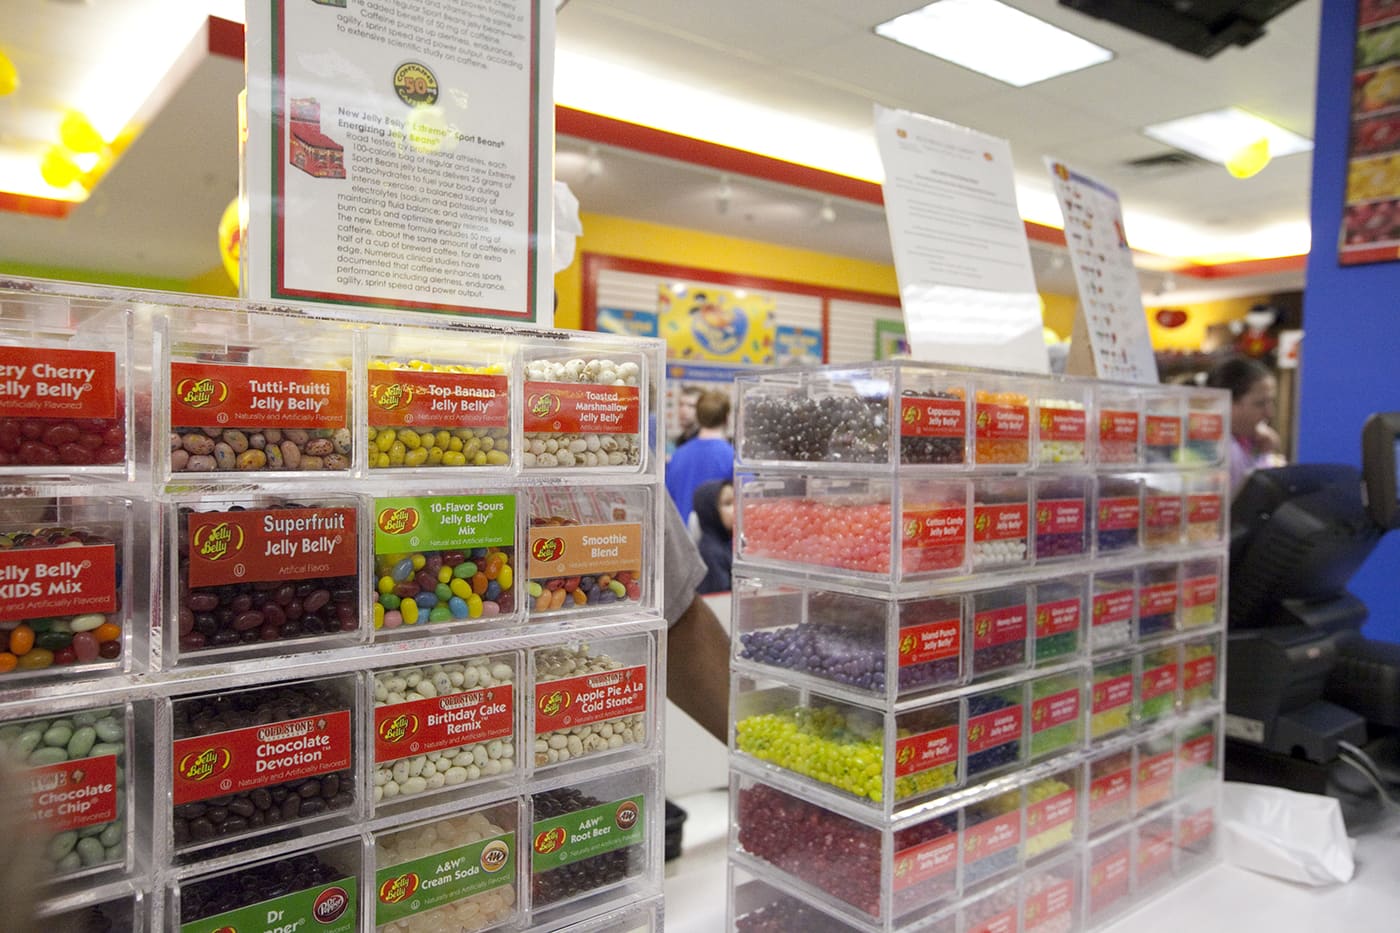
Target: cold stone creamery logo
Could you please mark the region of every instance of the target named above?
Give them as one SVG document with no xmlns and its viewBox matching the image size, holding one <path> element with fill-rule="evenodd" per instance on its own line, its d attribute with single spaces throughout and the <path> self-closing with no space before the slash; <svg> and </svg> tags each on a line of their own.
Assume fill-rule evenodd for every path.
<svg viewBox="0 0 1400 933">
<path fill-rule="evenodd" d="M 371 397 L 375 404 L 387 411 L 392 411 L 400 407 L 406 407 L 411 404 L 414 394 L 412 387 L 398 383 L 371 386 Z"/>
<path fill-rule="evenodd" d="M 184 779 L 196 782 L 203 782 L 223 773 L 231 767 L 233 760 L 232 752 L 226 747 L 213 747 L 183 756 L 177 764 L 177 770 Z"/>
<path fill-rule="evenodd" d="M 418 875 L 410 872 L 400 876 L 386 880 L 379 890 L 379 900 L 386 904 L 396 904 L 412 896 L 418 890 L 420 882 Z"/>
<path fill-rule="evenodd" d="M 244 534 L 242 528 L 224 521 L 216 524 L 202 526 L 196 529 L 192 543 L 195 551 L 201 557 L 210 561 L 217 561 L 232 553 L 238 553 L 244 546 Z"/>
<path fill-rule="evenodd" d="M 480 856 L 480 864 L 482 869 L 488 873 L 494 873 L 505 867 L 510 858 L 510 846 L 502 840 L 493 840 L 484 847 Z"/>
<path fill-rule="evenodd" d="M 320 924 L 329 924 L 339 919 L 350 908 L 350 899 L 348 893 L 342 888 L 338 886 L 333 886 L 322 892 L 316 899 L 313 905 L 313 916 Z"/>
<path fill-rule="evenodd" d="M 410 507 L 384 509 L 378 516 L 378 528 L 386 534 L 397 535 L 407 534 L 417 528 L 420 520 L 419 512 L 415 509 Z"/>
<path fill-rule="evenodd" d="M 400 714 L 382 722 L 379 728 L 379 735 L 382 740 L 389 743 L 397 744 L 406 740 L 417 734 L 420 727 L 420 721 L 417 716 L 406 714 Z"/>
<path fill-rule="evenodd" d="M 534 559 L 541 561 L 554 561 L 560 559 L 565 551 L 565 543 L 561 537 L 537 539 L 531 546 L 531 554 Z"/>
<path fill-rule="evenodd" d="M 538 711 L 545 716 L 557 716 L 572 705 L 572 696 L 567 690 L 556 690 L 542 696 L 538 703 Z"/>
<path fill-rule="evenodd" d="M 537 418 L 546 418 L 559 411 L 562 403 L 558 397 L 552 393 L 547 392 L 530 395 L 527 401 L 527 405 L 530 415 Z"/>
<path fill-rule="evenodd" d="M 536 834 L 533 844 L 534 851 L 541 855 L 548 855 L 557 851 L 564 846 L 568 838 L 568 832 L 562 827 L 558 827 Z"/>
<path fill-rule="evenodd" d="M 223 381 L 206 378 L 197 379 L 185 379 L 176 384 L 175 397 L 187 407 L 199 409 L 222 403 L 228 396 L 228 387 Z"/>
</svg>

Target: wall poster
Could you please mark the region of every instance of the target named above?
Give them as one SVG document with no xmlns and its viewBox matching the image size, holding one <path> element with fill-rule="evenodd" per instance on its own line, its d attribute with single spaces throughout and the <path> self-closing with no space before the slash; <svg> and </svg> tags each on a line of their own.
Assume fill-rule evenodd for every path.
<svg viewBox="0 0 1400 933">
<path fill-rule="evenodd" d="M 773 319 L 775 300 L 770 296 L 708 285 L 673 286 L 658 285 L 657 306 L 661 337 L 667 342 L 668 356 L 675 358 L 750 363 L 765 363 L 772 361 L 775 336 Z"/>
</svg>

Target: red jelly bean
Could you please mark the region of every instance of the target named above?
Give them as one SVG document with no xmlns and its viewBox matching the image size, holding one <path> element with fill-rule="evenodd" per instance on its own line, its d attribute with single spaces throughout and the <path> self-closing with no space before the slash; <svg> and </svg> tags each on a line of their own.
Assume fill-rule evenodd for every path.
<svg viewBox="0 0 1400 933">
<path fill-rule="evenodd" d="M 78 632 L 73 634 L 71 648 L 78 662 L 87 663 L 97 660 L 100 652 L 100 646 L 92 632 Z"/>
<path fill-rule="evenodd" d="M 70 422 L 59 422 L 47 428 L 41 436 L 42 442 L 51 447 L 58 448 L 63 445 L 77 442 L 81 435 L 77 426 Z"/>
</svg>

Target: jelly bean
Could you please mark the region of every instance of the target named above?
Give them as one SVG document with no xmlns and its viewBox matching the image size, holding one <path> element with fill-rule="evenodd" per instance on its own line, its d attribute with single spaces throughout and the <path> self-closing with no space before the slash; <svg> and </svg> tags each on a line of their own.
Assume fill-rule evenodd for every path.
<svg viewBox="0 0 1400 933">
<path fill-rule="evenodd" d="M 526 433 L 522 462 L 526 468 L 549 467 L 582 467 L 637 466 L 643 461 L 643 437 L 637 433 L 570 433 L 545 430 Z M 541 383 L 578 383 L 608 386 L 639 386 L 642 372 L 638 363 L 601 359 L 564 361 L 537 359 L 526 363 L 525 393 L 548 392 L 548 387 L 531 385 Z"/>
<path fill-rule="evenodd" d="M 470 580 L 478 571 L 477 566 L 473 561 L 465 560 L 453 567 L 453 577 L 464 580 Z"/>
<path fill-rule="evenodd" d="M 4 651 L 0 653 L 0 674 L 8 673 L 16 669 L 18 665 L 18 657 L 9 651 Z"/>
<path fill-rule="evenodd" d="M 35 633 L 29 626 L 21 623 L 9 632 L 9 651 L 22 658 L 34 648 L 35 642 Z"/>
<path fill-rule="evenodd" d="M 582 896 L 592 891 L 616 885 L 643 872 L 646 864 L 646 846 L 633 844 L 603 852 L 551 868 L 531 871 L 532 902 L 537 905 L 545 905 Z M 532 795 L 533 819 L 537 822 L 582 810 L 600 807 L 609 802 L 591 796 L 574 787 L 564 787 Z"/>
<path fill-rule="evenodd" d="M 120 637 L 121 631 L 120 627 L 115 624 L 109 622 L 105 622 L 92 631 L 94 638 L 100 643 L 113 641 Z"/>
<path fill-rule="evenodd" d="M 404 623 L 403 617 L 400 611 L 395 610 L 393 611 L 385 611 L 383 618 L 383 628 L 388 629 L 393 629 L 397 628 Z"/>
<path fill-rule="evenodd" d="M 373 624 L 375 629 L 381 629 L 384 625 L 384 619 L 386 610 L 384 605 L 380 602 L 376 602 L 373 607 Z"/>
<path fill-rule="evenodd" d="M 349 437 L 349 429 L 285 430 L 266 428 L 261 430 L 176 427 L 171 439 L 178 449 L 172 448 L 169 465 L 171 472 L 345 471 L 350 468 L 349 447 L 341 451 L 340 437 Z M 188 457 L 176 457 L 182 450 Z"/>
<path fill-rule="evenodd" d="M 751 461 L 883 463 L 889 459 L 889 402 L 887 394 L 874 394 L 857 397 L 846 395 L 817 398 L 806 394 L 779 395 L 771 394 L 745 399 L 743 403 L 745 431 L 741 444 L 743 458 Z"/>
<path fill-rule="evenodd" d="M 306 853 L 268 862 L 264 862 L 211 877 L 181 884 L 178 917 L 171 919 L 181 925 L 189 924 L 266 900 L 271 896 L 315 889 L 355 874 L 354 866 L 337 867 L 324 853 Z"/>
<path fill-rule="evenodd" d="M 418 622 L 419 614 L 419 606 L 415 601 L 409 600 L 404 600 L 400 606 L 400 613 L 402 617 L 403 624 L 408 625 L 413 625 Z"/>
<path fill-rule="evenodd" d="M 55 657 L 51 650 L 39 648 L 34 648 L 18 658 L 18 669 L 29 671 L 41 670 L 50 666 L 54 663 Z"/>
</svg>

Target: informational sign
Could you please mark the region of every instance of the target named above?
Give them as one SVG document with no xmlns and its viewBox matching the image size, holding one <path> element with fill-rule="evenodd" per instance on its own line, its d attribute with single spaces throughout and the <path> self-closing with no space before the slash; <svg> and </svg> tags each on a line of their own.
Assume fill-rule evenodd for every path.
<svg viewBox="0 0 1400 933">
<path fill-rule="evenodd" d="M 658 320 L 656 312 L 613 308 L 598 308 L 596 319 L 596 330 L 601 333 L 629 336 L 654 337 L 658 336 Z"/>
<path fill-rule="evenodd" d="M 658 312 L 660 335 L 667 343 L 669 357 L 739 363 L 767 363 L 773 359 L 775 299 L 768 295 L 757 294 L 705 284 L 681 288 L 664 285 L 658 286 Z"/>
<path fill-rule="evenodd" d="M 775 338 L 773 348 L 773 363 L 782 366 L 815 366 L 823 363 L 824 351 L 824 341 L 821 329 L 778 325 L 775 331 Z"/>
<path fill-rule="evenodd" d="M 250 4 L 247 28 L 247 137 L 243 193 L 250 212 L 243 249 L 245 297 L 416 308 L 546 325 L 552 324 L 550 277 L 553 8 L 527 0 L 404 0 L 331 4 L 295 0 Z"/>
<path fill-rule="evenodd" d="M 1011 152 L 1007 141 L 925 116 L 876 106 L 875 117 L 878 144 L 885 171 L 883 192 L 912 358 L 920 360 L 1048 373 L 1041 309 L 1024 227 L 1017 208 Z"/>
<path fill-rule="evenodd" d="M 1111 188 L 1054 160 L 1046 160 L 1063 215 L 1066 241 L 1080 297 L 1066 370 L 1075 374 L 1129 382 L 1157 383 L 1158 375 L 1141 295 L 1141 288 L 1129 246 L 1118 196 Z"/>
<path fill-rule="evenodd" d="M 1360 0 L 1357 4 L 1358 26 L 1355 46 L 1348 173 L 1339 248 L 1341 265 L 1351 265 L 1400 259 L 1400 6 L 1390 0 Z"/>
</svg>

